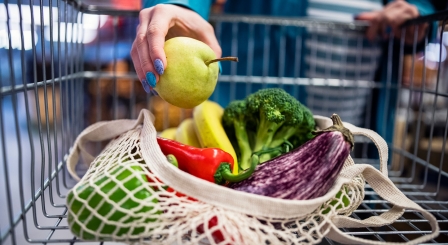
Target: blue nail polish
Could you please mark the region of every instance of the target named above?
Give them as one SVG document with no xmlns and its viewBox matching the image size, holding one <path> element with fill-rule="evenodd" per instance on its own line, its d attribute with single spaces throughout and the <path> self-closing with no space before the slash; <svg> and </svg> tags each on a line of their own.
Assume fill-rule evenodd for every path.
<svg viewBox="0 0 448 245">
<path fill-rule="evenodd" d="M 160 59 L 156 59 L 154 62 L 154 66 L 156 70 L 156 72 L 160 75 L 162 75 L 164 72 L 164 67 L 163 63 Z"/>
<path fill-rule="evenodd" d="M 146 78 L 147 82 L 149 85 L 150 86 L 153 88 L 157 87 L 156 86 L 156 78 L 154 74 L 155 73 L 149 72 L 146 73 Z"/>
<path fill-rule="evenodd" d="M 223 73 L 222 72 L 222 66 L 219 60 L 218 62 L 219 70 L 219 74 Z"/>
<path fill-rule="evenodd" d="M 145 79 L 144 78 L 141 82 L 144 89 L 146 93 L 150 93 L 151 91 L 150 87 L 149 86 L 149 85 Z"/>
</svg>

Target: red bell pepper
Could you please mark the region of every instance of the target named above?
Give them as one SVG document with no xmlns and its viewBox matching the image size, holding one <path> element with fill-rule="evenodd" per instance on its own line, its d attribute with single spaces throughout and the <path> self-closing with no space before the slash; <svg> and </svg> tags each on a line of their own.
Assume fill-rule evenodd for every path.
<svg viewBox="0 0 448 245">
<path fill-rule="evenodd" d="M 229 153 L 217 148 L 198 148 L 182 144 L 176 141 L 158 137 L 158 143 L 164 155 L 166 155 L 169 162 L 183 171 L 205 180 L 219 184 L 224 184 L 227 182 L 239 182 L 249 177 L 254 171 L 259 162 L 258 155 L 253 155 L 250 168 L 244 173 L 237 175 L 232 174 L 233 164 L 233 158 Z M 225 240 L 224 236 L 221 230 L 216 230 L 211 234 L 216 244 Z M 218 218 L 215 216 L 208 221 L 208 228 L 210 229 L 218 224 Z M 178 192 L 171 187 L 167 187 L 167 192 L 175 192 L 175 195 L 179 197 L 186 196 L 182 193 Z M 204 224 L 202 224 L 197 227 L 197 232 L 202 233 L 204 232 Z M 189 200 L 196 201 L 194 198 L 188 197 Z"/>
<path fill-rule="evenodd" d="M 198 148 L 182 144 L 176 141 L 168 139 L 157 137 L 158 143 L 164 155 L 174 155 L 177 160 L 179 169 L 199 178 L 222 185 L 228 182 L 239 182 L 249 177 L 254 171 L 258 163 L 258 157 L 254 155 L 257 159 L 252 161 L 252 165 L 247 171 L 237 175 L 232 174 L 233 164 L 233 157 L 228 153 L 218 148 Z"/>
</svg>

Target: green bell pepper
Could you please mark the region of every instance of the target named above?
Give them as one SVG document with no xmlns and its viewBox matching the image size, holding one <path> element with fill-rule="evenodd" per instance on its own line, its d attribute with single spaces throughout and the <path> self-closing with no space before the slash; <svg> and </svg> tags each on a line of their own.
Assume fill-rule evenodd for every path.
<svg viewBox="0 0 448 245">
<path fill-rule="evenodd" d="M 76 187 L 76 198 L 75 193 L 72 189 L 67 196 L 68 211 L 68 223 L 73 234 L 84 240 L 108 240 L 113 233 L 116 237 L 124 234 L 137 235 L 145 231 L 145 224 L 156 221 L 156 218 L 148 218 L 141 214 L 151 212 L 159 215 L 161 211 L 155 210 L 151 203 L 158 203 L 157 198 L 150 199 L 153 194 L 145 188 L 132 192 L 149 181 L 148 180 L 141 166 L 133 166 L 129 169 L 119 165 L 108 170 L 110 174 L 98 177 L 92 185 L 87 182 L 82 185 Z M 96 213 L 91 212 L 86 206 L 96 210 Z M 131 199 L 132 195 L 136 200 L 142 200 L 142 202 L 137 202 Z M 126 224 L 121 227 L 116 227 L 117 222 L 121 224 Z M 123 185 L 117 188 L 117 182 Z M 96 236 L 89 231 L 96 231 Z M 83 228 L 81 224 L 86 226 L 87 229 Z M 118 204 L 120 208 L 115 208 Z M 101 195 L 97 192 L 104 193 Z M 126 201 L 122 201 L 125 197 Z M 128 178 L 132 175 L 134 177 Z"/>
</svg>

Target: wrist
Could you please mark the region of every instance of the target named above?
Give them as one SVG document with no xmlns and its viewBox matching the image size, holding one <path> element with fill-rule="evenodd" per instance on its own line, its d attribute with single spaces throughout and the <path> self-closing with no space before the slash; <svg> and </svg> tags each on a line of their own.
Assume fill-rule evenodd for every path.
<svg viewBox="0 0 448 245">
<path fill-rule="evenodd" d="M 158 4 L 171 4 L 183 7 L 191 10 L 199 14 L 203 19 L 208 20 L 211 5 L 211 1 L 207 0 L 206 1 L 202 0 L 143 0 L 143 8 L 147 8 L 152 7 Z"/>
</svg>

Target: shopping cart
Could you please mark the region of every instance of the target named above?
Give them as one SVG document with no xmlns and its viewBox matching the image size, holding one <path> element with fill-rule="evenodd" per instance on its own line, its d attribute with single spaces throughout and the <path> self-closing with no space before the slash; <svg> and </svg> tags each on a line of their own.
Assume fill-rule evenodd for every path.
<svg viewBox="0 0 448 245">
<path fill-rule="evenodd" d="M 53 243 L 72 243 L 81 242 L 68 231 L 65 195 L 76 183 L 67 173 L 65 163 L 66 157 L 77 135 L 87 126 L 99 121 L 123 118 L 135 118 L 142 108 L 150 109 L 156 117 L 155 125 L 158 131 L 178 125 L 184 118 L 191 117 L 191 111 L 174 107 L 162 101 L 155 94 L 145 94 L 129 60 L 129 52 L 135 33 L 138 11 L 131 6 L 123 7 L 90 4 L 86 1 L 19 1 L 0 3 L 0 218 L 0 244 Z M 414 28 L 413 40 L 410 44 L 405 42 L 406 32 L 404 28 L 398 41 L 392 37 L 386 43 L 386 75 L 381 82 L 375 82 L 375 68 L 380 64 L 381 47 L 361 42 L 347 43 L 348 36 L 362 36 L 367 24 L 360 22 L 341 23 L 300 18 L 283 18 L 248 16 L 211 16 L 220 43 L 230 43 L 223 50 L 223 54 L 239 56 L 240 63 L 224 64 L 217 88 L 211 99 L 224 106 L 231 100 L 242 98 L 249 93 L 265 87 L 281 87 L 303 102 L 316 114 L 328 116 L 336 111 L 345 120 L 364 127 L 375 128 L 387 141 L 391 150 L 389 176 L 401 191 L 436 217 L 441 230 L 439 236 L 430 242 L 448 242 L 448 64 L 446 60 L 448 41 L 448 11 L 406 22 L 405 27 L 428 25 L 437 27 L 432 34 L 417 42 L 418 28 Z M 432 231 L 428 223 L 418 212 L 406 211 L 402 217 L 393 224 L 378 228 L 343 229 L 347 234 L 375 240 L 404 242 Z M 382 199 L 367 185 L 365 201 L 351 216 L 355 218 L 364 218 L 382 213 L 391 208 L 390 204 Z M 377 157 L 370 149 L 371 143 L 360 136 L 353 152 L 354 161 L 378 165 Z M 323 38 L 337 47 L 322 46 L 317 41 Z M 99 152 L 103 145 L 95 144 L 90 147 L 93 152 Z M 381 102 L 387 110 L 376 111 Z M 84 173 L 87 167 L 79 166 L 79 174 Z M 324 240 L 322 244 L 333 244 L 332 240 Z M 296 52 L 285 51 L 291 45 Z"/>
</svg>

